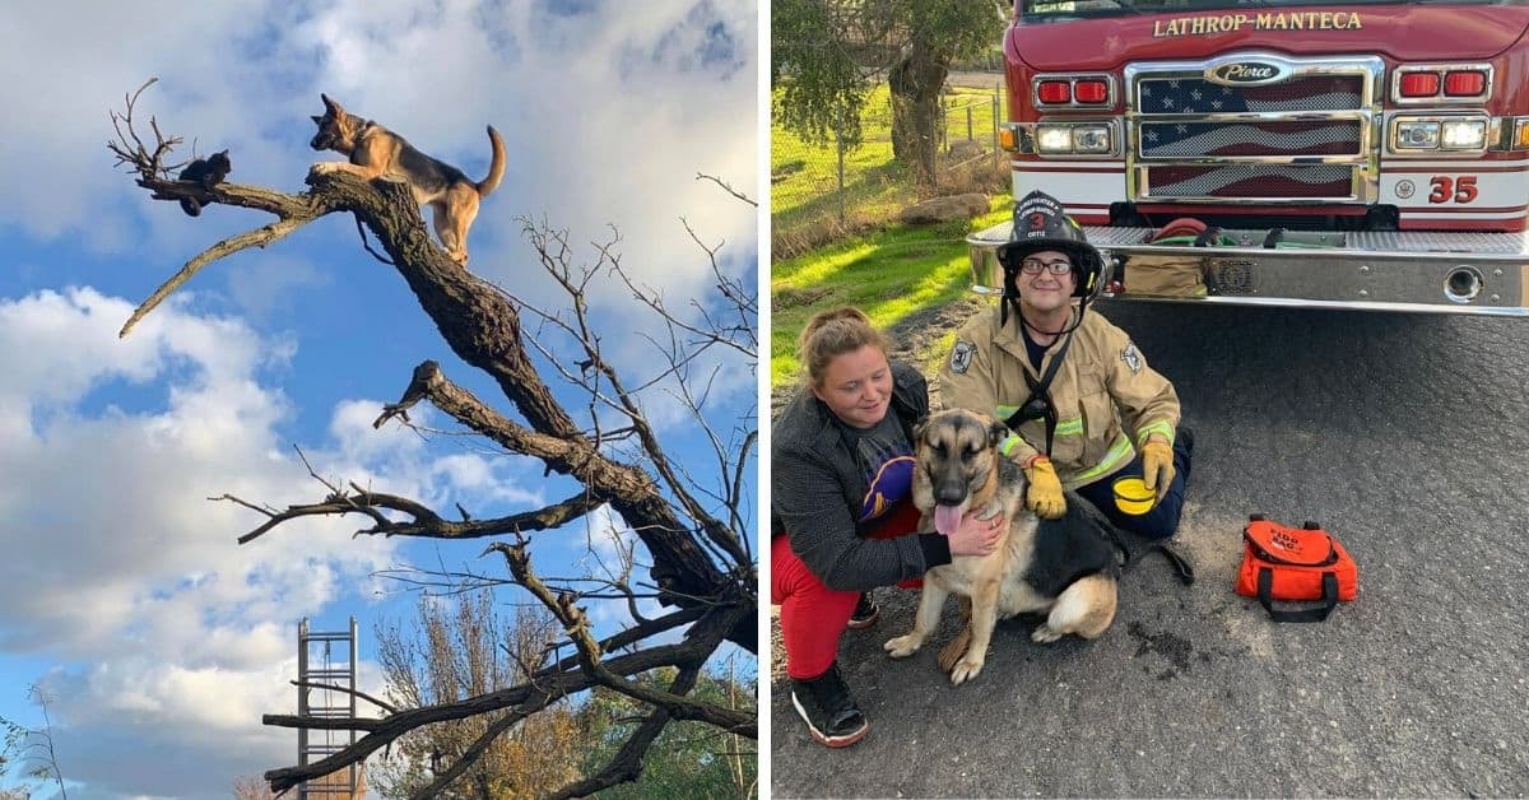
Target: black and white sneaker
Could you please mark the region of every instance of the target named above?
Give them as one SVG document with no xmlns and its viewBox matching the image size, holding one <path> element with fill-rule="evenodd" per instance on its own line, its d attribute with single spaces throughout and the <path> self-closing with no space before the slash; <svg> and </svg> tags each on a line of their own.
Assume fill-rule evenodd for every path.
<svg viewBox="0 0 1529 800">
<path fill-rule="evenodd" d="M 879 607 L 872 599 L 869 592 L 863 592 L 860 596 L 856 607 L 848 623 L 848 628 L 857 630 L 868 628 L 874 625 L 879 618 Z"/>
<path fill-rule="evenodd" d="M 792 679 L 791 697 L 793 706 L 807 724 L 814 739 L 823 745 L 833 748 L 847 747 L 856 743 L 868 733 L 868 724 L 852 698 L 835 662 L 825 674 L 810 680 Z"/>
</svg>

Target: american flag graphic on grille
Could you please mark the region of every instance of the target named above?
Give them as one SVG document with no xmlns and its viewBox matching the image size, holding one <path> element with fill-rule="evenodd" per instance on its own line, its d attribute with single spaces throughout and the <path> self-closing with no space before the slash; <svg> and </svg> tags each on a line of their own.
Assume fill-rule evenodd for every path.
<svg viewBox="0 0 1529 800">
<path fill-rule="evenodd" d="M 1362 108 L 1365 78 L 1360 75 L 1325 75 L 1298 76 L 1277 84 L 1247 87 L 1224 86 L 1196 77 L 1143 77 L 1135 84 L 1138 116 L 1138 158 L 1146 162 L 1197 160 L 1200 164 L 1152 166 L 1149 171 L 1147 194 L 1153 197 L 1192 197 L 1254 199 L 1264 197 L 1344 198 L 1352 195 L 1351 167 L 1343 165 L 1238 164 L 1222 166 L 1205 165 L 1203 159 L 1344 157 L 1361 155 L 1363 123 L 1357 118 L 1322 120 L 1303 119 L 1211 122 L 1191 119 L 1199 115 L 1254 112 L 1269 114 L 1356 110 Z"/>
<path fill-rule="evenodd" d="M 1223 86 L 1201 78 L 1145 78 L 1138 81 L 1138 112 L 1144 114 L 1193 114 L 1261 112 L 1341 111 L 1361 109 L 1364 78 L 1358 75 L 1319 75 L 1293 78 L 1278 84 L 1243 87 Z"/>
<path fill-rule="evenodd" d="M 1197 123 L 1141 122 L 1141 156 L 1145 159 L 1194 157 L 1358 155 L 1361 144 L 1360 122 L 1356 120 L 1335 120 L 1329 121 L 1253 123 Z"/>
<path fill-rule="evenodd" d="M 1353 195 L 1351 167 L 1343 165 L 1232 165 L 1215 167 L 1185 166 L 1156 166 L 1148 170 L 1149 198 L 1222 198 L 1252 199 L 1278 197 L 1320 199 L 1346 199 Z"/>
</svg>

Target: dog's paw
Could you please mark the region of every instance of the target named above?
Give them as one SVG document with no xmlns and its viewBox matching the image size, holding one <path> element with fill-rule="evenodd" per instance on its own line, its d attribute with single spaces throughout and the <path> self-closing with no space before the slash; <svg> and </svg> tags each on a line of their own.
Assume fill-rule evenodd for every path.
<svg viewBox="0 0 1529 800">
<path fill-rule="evenodd" d="M 923 643 L 922 638 L 911 633 L 906 635 L 890 639 L 884 644 L 884 648 L 892 658 L 904 658 L 911 655 L 919 649 Z"/>
<path fill-rule="evenodd" d="M 951 674 L 951 683 L 957 687 L 966 681 L 976 677 L 981 671 L 985 662 L 985 657 L 973 657 L 969 655 L 957 663 Z"/>
<path fill-rule="evenodd" d="M 334 173 L 339 171 L 339 162 L 327 161 L 314 163 L 311 169 L 312 173 L 321 175 Z"/>
<path fill-rule="evenodd" d="M 1032 640 L 1037 643 L 1050 643 L 1060 640 L 1065 634 L 1056 630 L 1051 628 L 1049 624 L 1043 623 L 1034 630 L 1031 636 Z"/>
</svg>

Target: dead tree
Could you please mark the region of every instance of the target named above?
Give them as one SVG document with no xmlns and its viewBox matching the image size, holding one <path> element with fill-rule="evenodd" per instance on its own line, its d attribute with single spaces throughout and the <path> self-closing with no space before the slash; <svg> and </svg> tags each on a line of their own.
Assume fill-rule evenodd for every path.
<svg viewBox="0 0 1529 800">
<path fill-rule="evenodd" d="M 492 377 L 515 414 L 500 411 L 454 382 L 431 360 L 415 367 L 399 402 L 387 406 L 374 424 L 409 424 L 407 410 L 424 401 L 509 454 L 539 460 L 547 473 L 573 477 L 583 488 L 546 509 L 480 520 L 458 507 L 455 520 L 414 500 L 313 478 L 324 486 L 322 500 L 280 509 L 228 495 L 212 499 L 235 502 L 266 518 L 237 540 L 243 545 L 290 521 L 317 515 L 360 515 L 369 523 L 359 534 L 450 539 L 499 537 L 482 552 L 502 556 L 512 582 L 545 605 L 559 621 L 565 637 L 546 662 L 521 684 L 455 702 L 416 708 L 382 708 L 378 718 L 322 719 L 266 714 L 263 724 L 313 730 L 355 730 L 362 734 L 355 744 L 314 764 L 270 770 L 263 776 L 278 793 L 363 759 L 421 726 L 501 710 L 509 711 L 417 796 L 430 796 L 452 783 L 495 736 L 560 699 L 601 685 L 634 698 L 651 710 L 611 764 L 571 786 L 546 788 L 551 797 L 583 796 L 640 776 L 642 756 L 669 720 L 695 720 L 757 739 L 757 711 L 725 708 L 687 698 L 703 663 L 727 640 L 757 655 L 757 578 L 747 520 L 746 473 L 757 439 L 757 418 L 751 414 L 722 435 L 711 430 L 700 413 L 709 377 L 695 374 L 702 353 L 725 351 L 757 368 L 756 292 L 717 268 L 716 251 L 696 242 L 711 258 L 714 294 L 689 317 L 673 312 L 658 294 L 633 282 L 608 247 L 594 267 L 573 267 L 565 235 L 526 221 L 523 226 L 540 262 L 569 295 L 570 307 L 555 311 L 533 308 L 454 263 L 432 241 L 406 185 L 381 179 L 369 182 L 344 173 L 307 175 L 307 191 L 293 195 L 263 187 L 224 182 L 211 188 L 173 179 L 169 159 L 181 138 L 165 135 L 151 117 L 151 143 L 135 130 L 134 108 L 150 80 L 111 114 L 116 136 L 107 146 L 156 200 L 178 202 L 181 198 L 268 213 L 274 221 L 215 243 L 188 261 L 136 309 L 121 331 L 123 335 L 206 265 L 244 249 L 269 246 L 308 223 L 338 212 L 348 213 L 373 236 L 457 357 Z M 647 551 L 648 581 L 621 574 L 601 588 L 629 598 L 631 626 L 598 641 L 585 615 L 578 585 L 545 580 L 533 569 L 529 534 L 557 528 L 607 505 Z M 623 281 L 637 299 L 666 323 L 667 341 L 652 339 L 664 356 L 660 370 L 633 386 L 602 354 L 600 333 L 587 312 L 586 290 L 594 279 Z M 716 461 L 701 468 L 672 461 L 636 399 L 636 392 L 664 380 L 704 427 Z M 542 369 L 587 391 L 590 409 L 622 416 L 619 430 L 602 430 L 593 412 L 584 426 L 555 398 L 532 358 L 546 355 L 542 335 L 566 335 L 583 354 L 573 370 L 541 357 Z M 665 692 L 629 679 L 636 674 L 664 666 L 677 667 L 677 677 Z M 638 614 L 635 599 L 645 589 L 660 599 L 665 613 L 652 620 Z"/>
</svg>

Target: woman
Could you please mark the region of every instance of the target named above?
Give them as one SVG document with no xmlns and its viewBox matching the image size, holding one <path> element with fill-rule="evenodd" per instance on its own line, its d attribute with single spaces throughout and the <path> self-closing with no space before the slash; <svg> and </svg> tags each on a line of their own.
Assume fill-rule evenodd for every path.
<svg viewBox="0 0 1529 800">
<path fill-rule="evenodd" d="M 915 534 L 920 514 L 911 502 L 914 423 L 928 413 L 927 385 L 915 369 L 888 361 L 886 341 L 860 310 L 843 307 L 814 314 L 798 340 L 806 374 L 805 385 L 783 411 L 772 428 L 772 603 L 779 605 L 792 701 L 816 741 L 833 748 L 855 744 L 869 731 L 867 722 L 850 695 L 836 662 L 838 644 L 864 590 L 921 578 L 929 568 L 950 562 L 952 555 L 987 555 L 995 548 L 1004 521 L 969 518 L 948 538 L 937 533 Z"/>
</svg>

